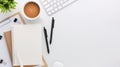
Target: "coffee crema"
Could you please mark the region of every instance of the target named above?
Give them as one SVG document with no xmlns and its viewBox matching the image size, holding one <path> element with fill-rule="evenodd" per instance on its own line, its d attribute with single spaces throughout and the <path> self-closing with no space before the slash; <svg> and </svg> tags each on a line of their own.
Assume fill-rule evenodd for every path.
<svg viewBox="0 0 120 67">
<path fill-rule="evenodd" d="M 26 16 L 30 18 L 34 18 L 38 16 L 40 12 L 40 7 L 38 6 L 39 5 L 33 2 L 30 2 L 26 4 L 24 8 L 24 12 Z"/>
</svg>

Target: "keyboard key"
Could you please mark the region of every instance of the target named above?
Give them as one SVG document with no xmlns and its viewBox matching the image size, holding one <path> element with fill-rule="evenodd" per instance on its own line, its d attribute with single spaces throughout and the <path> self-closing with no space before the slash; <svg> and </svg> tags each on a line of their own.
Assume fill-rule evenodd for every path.
<svg viewBox="0 0 120 67">
<path fill-rule="evenodd" d="M 58 3 L 56 2 L 58 1 L 54 0 L 54 3 Z"/>
<path fill-rule="evenodd" d="M 60 4 L 61 3 L 57 3 L 58 7 Z"/>
<path fill-rule="evenodd" d="M 55 7 L 57 7 L 56 3 L 54 6 Z"/>
<path fill-rule="evenodd" d="M 51 6 L 48 4 L 44 7 L 47 8 Z"/>
<path fill-rule="evenodd" d="M 43 2 L 43 5 L 46 5 L 47 3 L 47 1 Z"/>
<path fill-rule="evenodd" d="M 48 12 L 49 16 L 51 13 L 52 12 Z"/>
<path fill-rule="evenodd" d="M 63 6 L 59 6 L 58 9 L 61 9 L 62 7 Z"/>
<path fill-rule="evenodd" d="M 61 0 L 60 3 L 62 4 L 65 3 Z"/>
<path fill-rule="evenodd" d="M 65 0 L 63 1 L 64 3 L 68 1 L 70 0 Z"/>
<path fill-rule="evenodd" d="M 56 0 L 59 1 L 61 0 Z"/>
<path fill-rule="evenodd" d="M 56 8 L 53 10 L 57 11 L 59 9 Z"/>
<path fill-rule="evenodd" d="M 55 3 L 52 2 L 49 4 L 53 5 Z"/>
<path fill-rule="evenodd" d="M 51 7 L 46 10 L 49 11 L 53 9 L 53 7 Z"/>
<path fill-rule="evenodd" d="M 54 13 L 56 11 L 53 10 L 50 12 Z"/>
</svg>

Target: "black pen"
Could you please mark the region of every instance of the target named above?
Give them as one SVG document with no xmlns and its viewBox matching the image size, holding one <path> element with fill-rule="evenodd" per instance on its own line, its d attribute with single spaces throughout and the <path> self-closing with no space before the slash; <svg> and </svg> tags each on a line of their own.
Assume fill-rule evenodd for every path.
<svg viewBox="0 0 120 67">
<path fill-rule="evenodd" d="M 47 33 L 47 31 L 44 26 L 44 33 L 46 44 L 48 55 L 50 52 L 48 43 L 47 36 L 48 38 Z"/>
<path fill-rule="evenodd" d="M 52 22 L 51 27 L 50 39 L 50 45 L 52 42 L 53 31 L 55 21 L 53 16 L 52 18 Z"/>
</svg>

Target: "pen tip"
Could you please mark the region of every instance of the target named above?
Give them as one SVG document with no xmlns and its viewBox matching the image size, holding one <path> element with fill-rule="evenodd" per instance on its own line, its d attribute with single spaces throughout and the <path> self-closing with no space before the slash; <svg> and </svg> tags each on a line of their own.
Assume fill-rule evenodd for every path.
<svg viewBox="0 0 120 67">
<path fill-rule="evenodd" d="M 54 17 L 51 18 L 54 19 Z"/>
<path fill-rule="evenodd" d="M 45 26 L 43 29 L 46 30 Z"/>
<path fill-rule="evenodd" d="M 47 50 L 48 54 L 50 53 L 49 49 L 48 52 Z"/>
<path fill-rule="evenodd" d="M 51 42 L 50 40 L 50 44 L 51 46 Z"/>
<path fill-rule="evenodd" d="M 52 18 L 52 22 L 55 21 L 53 16 Z"/>
</svg>

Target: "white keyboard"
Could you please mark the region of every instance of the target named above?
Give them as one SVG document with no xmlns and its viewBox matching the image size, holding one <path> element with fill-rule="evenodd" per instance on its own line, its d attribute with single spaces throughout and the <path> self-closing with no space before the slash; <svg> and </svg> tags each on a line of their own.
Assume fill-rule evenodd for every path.
<svg viewBox="0 0 120 67">
<path fill-rule="evenodd" d="M 41 3 L 43 6 L 48 15 L 50 16 L 61 10 L 67 6 L 77 1 L 78 0 L 41 0 Z"/>
</svg>

